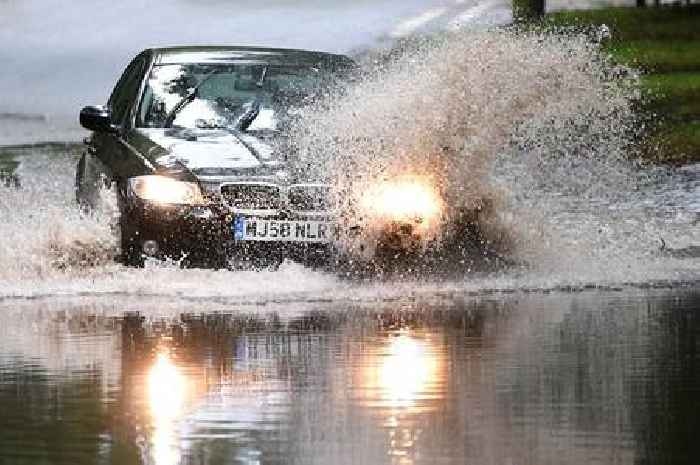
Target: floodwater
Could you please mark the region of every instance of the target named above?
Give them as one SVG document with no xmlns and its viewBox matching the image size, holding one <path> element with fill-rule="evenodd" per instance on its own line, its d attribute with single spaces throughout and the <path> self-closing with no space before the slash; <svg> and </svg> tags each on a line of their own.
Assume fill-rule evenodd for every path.
<svg viewBox="0 0 700 465">
<path fill-rule="evenodd" d="M 270 303 L 263 307 L 202 302 L 172 309 L 167 300 L 0 301 L 0 463 L 225 464 L 319 463 L 414 464 L 456 463 L 507 464 L 693 463 L 697 453 L 700 377 L 700 291 L 693 287 L 668 290 L 633 288 L 622 291 L 566 293 L 487 293 L 479 296 L 449 295 L 378 301 Z"/>
<path fill-rule="evenodd" d="M 510 16 L 502 1 L 449 0 L 298 2 L 272 0 L 245 7 L 228 2 L 174 1 L 171 11 L 133 0 L 102 6 L 81 0 L 74 3 L 0 0 L 0 57 L 14 72 L 0 74 L 5 94 L 0 104 L 0 168 L 15 172 L 0 183 L 0 464 L 437 463 L 520 464 L 695 463 L 699 412 L 700 244 L 700 165 L 656 169 L 635 163 L 634 144 L 640 125 L 635 71 L 610 67 L 592 38 L 576 35 L 522 35 L 504 30 L 473 31 L 464 24 L 502 24 Z M 357 51 L 433 29 L 448 31 L 443 42 L 410 52 L 391 66 L 382 67 L 325 110 L 304 117 L 307 156 L 341 172 L 357 165 L 369 184 L 387 167 L 419 167 L 427 159 L 453 205 L 484 198 L 496 205 L 491 233 L 509 237 L 509 266 L 493 270 L 464 269 L 449 277 L 424 273 L 373 280 L 348 279 L 286 261 L 277 271 L 182 270 L 176 262 L 148 262 L 145 269 L 129 269 L 114 261 L 118 253 L 113 192 L 105 191 L 104 207 L 92 216 L 79 212 L 73 199 L 74 167 L 81 150 L 75 116 L 81 104 L 101 103 L 127 58 L 149 45 L 215 42 L 294 46 L 344 52 Z M 69 143 L 6 147 L 44 141 Z M 352 145 L 333 146 L 339 135 Z"/>
</svg>

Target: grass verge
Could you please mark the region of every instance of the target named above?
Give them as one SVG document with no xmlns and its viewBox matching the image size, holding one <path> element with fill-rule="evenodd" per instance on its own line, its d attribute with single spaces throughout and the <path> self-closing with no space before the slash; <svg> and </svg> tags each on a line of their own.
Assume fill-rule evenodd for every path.
<svg viewBox="0 0 700 465">
<path fill-rule="evenodd" d="M 652 118 L 653 122 L 643 149 L 646 159 L 656 163 L 700 163 L 700 5 L 654 8 L 606 8 L 595 10 L 554 12 L 547 15 L 545 21 L 548 26 L 583 28 L 605 25 L 610 29 L 611 37 L 605 42 L 604 47 L 616 61 L 640 69 L 645 73 L 642 80 L 646 96 L 644 109 Z"/>
</svg>

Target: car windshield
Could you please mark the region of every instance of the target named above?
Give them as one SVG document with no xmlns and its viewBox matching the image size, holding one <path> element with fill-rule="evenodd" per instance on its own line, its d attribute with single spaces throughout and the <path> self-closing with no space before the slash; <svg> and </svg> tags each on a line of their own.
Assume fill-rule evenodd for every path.
<svg viewBox="0 0 700 465">
<path fill-rule="evenodd" d="M 153 67 L 142 97 L 137 118 L 137 125 L 141 127 L 161 128 L 170 126 L 205 129 L 224 128 L 246 129 L 250 131 L 261 130 L 276 130 L 294 110 L 307 105 L 323 93 L 334 80 L 330 71 L 310 66 L 294 66 L 259 64 L 166 64 Z"/>
</svg>

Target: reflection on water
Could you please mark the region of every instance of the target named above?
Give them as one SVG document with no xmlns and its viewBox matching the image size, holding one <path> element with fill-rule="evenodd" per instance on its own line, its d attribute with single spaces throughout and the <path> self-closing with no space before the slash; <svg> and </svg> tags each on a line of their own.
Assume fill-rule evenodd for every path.
<svg viewBox="0 0 700 465">
<path fill-rule="evenodd" d="M 440 392 L 445 382 L 445 364 L 444 355 L 431 333 L 405 326 L 398 330 L 379 333 L 379 338 L 375 341 L 376 347 L 368 347 L 366 353 L 357 355 L 362 361 L 350 361 L 360 371 L 357 384 L 363 394 L 356 401 L 362 407 L 372 409 L 382 430 L 379 436 L 385 438 L 387 456 L 393 458 L 396 463 L 413 464 L 416 453 L 415 444 L 420 432 L 420 417 L 428 412 L 431 404 L 439 403 L 444 392 Z"/>
<path fill-rule="evenodd" d="M 0 463 L 147 463 L 151 464 L 298 463 L 525 463 L 692 463 L 698 451 L 693 433 L 700 427 L 699 377 L 700 293 L 691 289 L 671 291 L 496 296 L 355 305 L 341 310 L 316 302 L 290 316 L 274 308 L 254 311 L 191 309 L 187 313 L 160 315 L 154 307 L 125 313 L 118 304 L 95 303 L 58 311 L 39 303 L 0 303 Z"/>
<path fill-rule="evenodd" d="M 148 399 L 153 422 L 152 442 L 153 446 L 153 455 L 156 465 L 169 465 L 179 463 L 179 448 L 175 428 L 175 422 L 182 413 L 184 398 L 186 393 L 185 386 L 185 379 L 173 362 L 166 351 L 162 351 L 157 354 L 156 359 L 148 374 Z"/>
<path fill-rule="evenodd" d="M 422 341 L 406 332 L 402 332 L 389 339 L 383 359 L 380 364 L 372 367 L 376 370 L 369 370 L 369 382 L 375 382 L 377 377 L 385 399 L 389 406 L 407 408 L 415 404 L 416 400 L 424 394 L 427 386 L 436 379 L 439 374 L 437 357 L 429 352 L 426 341 Z"/>
</svg>

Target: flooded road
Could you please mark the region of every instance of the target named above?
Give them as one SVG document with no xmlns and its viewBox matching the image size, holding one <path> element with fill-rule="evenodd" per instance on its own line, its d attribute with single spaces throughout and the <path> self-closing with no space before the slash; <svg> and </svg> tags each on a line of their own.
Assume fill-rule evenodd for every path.
<svg viewBox="0 0 700 465">
<path fill-rule="evenodd" d="M 506 31 L 472 32 L 466 25 L 503 24 L 510 13 L 501 1 L 438 0 L 329 2 L 269 0 L 246 7 L 227 2 L 178 0 L 170 10 L 130 0 L 107 7 L 80 0 L 67 9 L 62 2 L 0 1 L 0 57 L 14 72 L 0 74 L 0 85 L 8 90 L 0 103 L 0 169 L 14 174 L 0 180 L 0 464 L 194 464 L 359 463 L 598 464 L 693 463 L 698 454 L 700 291 L 700 165 L 662 169 L 636 164 L 633 142 L 637 134 L 635 71 L 611 69 L 588 36 L 522 36 Z M 128 58 L 146 46 L 221 42 L 300 47 L 351 53 L 431 30 L 447 31 L 442 46 L 428 46 L 356 86 L 330 110 L 307 117 L 305 133 L 317 142 L 305 155 L 341 168 L 422 159 L 434 154 L 453 202 L 485 197 L 496 206 L 492 232 L 512 239 L 509 266 L 485 271 L 463 266 L 453 275 L 418 273 L 379 279 L 350 279 L 287 261 L 275 272 L 182 269 L 176 261 L 148 261 L 144 269 L 127 268 L 115 260 L 119 253 L 114 192 L 104 191 L 103 207 L 88 216 L 75 207 L 75 165 L 83 149 L 75 115 L 82 104 L 101 103 Z M 341 135 L 353 141 L 348 147 L 317 143 Z M 370 180 L 377 173 L 354 170 Z"/>
<path fill-rule="evenodd" d="M 164 299 L 2 301 L 0 312 L 0 463 L 150 463 L 154 464 L 293 463 L 467 463 L 496 464 L 691 463 L 699 451 L 695 437 L 698 421 L 700 294 L 697 287 L 672 290 L 631 289 L 614 292 L 484 294 L 480 296 L 459 295 L 343 303 L 325 302 L 269 303 L 263 307 L 204 302 L 185 305 Z"/>
</svg>

